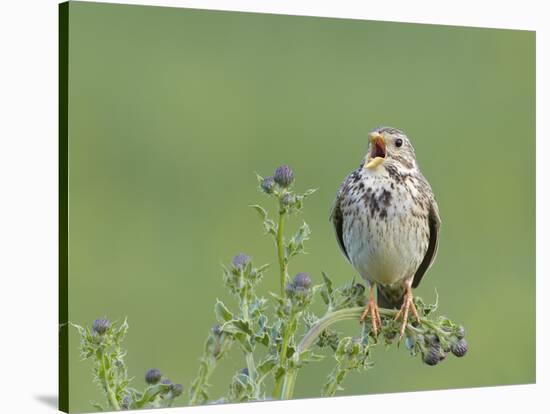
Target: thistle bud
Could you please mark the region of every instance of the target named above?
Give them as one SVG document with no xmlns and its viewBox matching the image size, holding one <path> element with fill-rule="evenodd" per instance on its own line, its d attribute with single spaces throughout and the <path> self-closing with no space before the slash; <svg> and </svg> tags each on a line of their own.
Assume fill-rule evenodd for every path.
<svg viewBox="0 0 550 414">
<path fill-rule="evenodd" d="M 176 397 L 180 396 L 183 392 L 183 385 L 181 384 L 173 384 L 172 388 L 171 389 L 173 396 Z"/>
<path fill-rule="evenodd" d="M 243 368 L 240 372 L 242 374 L 246 376 L 249 376 L 249 369 L 247 367 Z"/>
<path fill-rule="evenodd" d="M 223 332 L 220 325 L 218 323 L 211 328 L 211 332 L 216 336 L 220 336 Z"/>
<path fill-rule="evenodd" d="M 294 175 L 293 170 L 289 167 L 284 165 L 277 168 L 274 174 L 274 181 L 282 187 L 286 188 L 290 186 L 294 180 Z"/>
<path fill-rule="evenodd" d="M 301 272 L 297 274 L 296 274 L 294 278 L 293 283 L 295 287 L 300 287 L 305 289 L 309 288 L 311 284 L 311 280 L 310 276 L 306 273 L 305 272 Z"/>
<path fill-rule="evenodd" d="M 462 357 L 467 353 L 468 349 L 468 345 L 465 339 L 461 339 L 456 342 L 452 344 L 451 345 L 451 351 L 454 355 L 458 357 Z"/>
<path fill-rule="evenodd" d="M 267 177 L 263 179 L 261 183 L 261 187 L 264 192 L 268 194 L 272 194 L 276 184 L 274 178 L 272 177 Z"/>
<path fill-rule="evenodd" d="M 463 326 L 459 326 L 457 331 L 456 335 L 459 340 L 464 338 L 465 334 L 465 330 Z"/>
<path fill-rule="evenodd" d="M 426 351 L 423 355 L 423 362 L 427 364 L 428 365 L 433 366 L 439 363 L 440 361 L 440 349 L 438 345 L 433 345 L 429 347 L 428 347 Z"/>
<path fill-rule="evenodd" d="M 128 410 L 126 409 L 130 409 L 129 408 L 131 401 L 129 396 L 125 396 L 122 401 L 121 404 L 121 409 Z"/>
<path fill-rule="evenodd" d="M 160 381 L 162 377 L 162 372 L 158 369 L 154 368 L 148 370 L 145 375 L 145 382 L 148 384 L 152 385 L 156 384 Z"/>
<path fill-rule="evenodd" d="M 101 335 L 105 334 L 108 329 L 109 329 L 111 325 L 109 321 L 106 319 L 96 319 L 93 323 L 92 330 L 96 333 L 100 335 Z"/>
<path fill-rule="evenodd" d="M 251 257 L 243 253 L 240 253 L 233 257 L 232 262 L 233 266 L 238 269 L 242 269 L 243 268 L 250 262 L 251 258 Z"/>
<path fill-rule="evenodd" d="M 161 381 L 161 384 L 167 385 L 171 385 L 173 384 L 171 380 L 167 379 L 165 379 Z"/>
<path fill-rule="evenodd" d="M 429 334 L 424 337 L 424 342 L 426 345 L 427 346 L 434 346 L 439 347 L 440 341 L 439 343 L 439 339 L 436 335 L 430 334 Z"/>
</svg>

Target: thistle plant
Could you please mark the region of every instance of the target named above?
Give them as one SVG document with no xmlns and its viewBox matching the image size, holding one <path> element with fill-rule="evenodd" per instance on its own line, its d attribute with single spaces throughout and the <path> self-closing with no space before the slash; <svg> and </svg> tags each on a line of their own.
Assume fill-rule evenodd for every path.
<svg viewBox="0 0 550 414">
<path fill-rule="evenodd" d="M 94 320 L 91 328 L 73 324 L 80 336 L 80 350 L 81 356 L 84 360 L 91 359 L 93 363 L 93 379 L 105 396 L 108 408 L 113 410 L 147 408 L 171 407 L 176 398 L 183 394 L 183 386 L 179 384 L 173 384 L 169 379 L 164 379 L 160 370 L 155 368 L 148 370 L 145 375 L 145 387 L 142 392 L 130 386 L 132 379 L 128 377 L 127 369 L 124 359 L 126 352 L 122 347 L 122 342 L 127 335 L 128 325 L 126 320 L 119 324 L 111 322 L 104 318 Z M 107 409 L 101 404 L 92 401 L 91 404 L 100 411 Z"/>
<path fill-rule="evenodd" d="M 291 269 L 292 260 L 305 252 L 305 245 L 312 234 L 306 221 L 300 220 L 306 200 L 316 192 L 313 188 L 300 193 L 294 190 L 295 173 L 289 166 L 281 166 L 269 177 L 257 176 L 259 190 L 273 202 L 274 208 L 272 212 L 258 204 L 250 206 L 260 217 L 265 234 L 271 239 L 275 265 L 257 264 L 246 253 L 238 253 L 222 269 L 223 283 L 234 299 L 233 304 L 226 304 L 218 299 L 214 307 L 217 323 L 210 328 L 199 363 L 197 375 L 188 388 L 188 405 L 292 398 L 300 369 L 306 365 L 331 356 L 334 360 L 334 367 L 324 382 L 319 384 L 320 396 L 332 396 L 342 389 L 347 375 L 353 371 L 364 371 L 373 368 L 373 349 L 379 345 L 389 346 L 400 343 L 400 323 L 395 320 L 399 310 L 380 308 L 382 325 L 376 333 L 369 318 L 358 324 L 355 336 L 344 336 L 337 329 L 338 322 L 345 320 L 359 320 L 367 302 L 364 285 L 353 278 L 337 288 L 326 273 L 316 276 L 303 269 Z M 149 370 L 146 375 L 147 388 L 141 392 L 130 388 L 120 343 L 127 331 L 127 321 L 118 326 L 99 319 L 91 331 L 75 325 L 81 334 L 81 348 L 84 358 L 94 358 L 94 378 L 106 395 L 110 407 L 114 409 L 170 406 L 184 388 L 162 380 L 160 370 Z M 427 304 L 417 295 L 414 300 L 420 319 L 409 321 L 405 328 L 404 349 L 428 366 L 440 364 L 450 352 L 460 358 L 468 351 L 464 328 L 444 316 L 434 316 L 439 303 Z M 216 368 L 233 346 L 238 347 L 243 358 L 242 368 L 233 373 L 224 396 L 211 397 L 209 387 Z M 258 286 L 266 277 L 277 277 L 279 289 L 264 297 L 258 294 Z M 317 316 L 310 307 L 317 298 L 325 303 L 325 312 Z"/>
</svg>

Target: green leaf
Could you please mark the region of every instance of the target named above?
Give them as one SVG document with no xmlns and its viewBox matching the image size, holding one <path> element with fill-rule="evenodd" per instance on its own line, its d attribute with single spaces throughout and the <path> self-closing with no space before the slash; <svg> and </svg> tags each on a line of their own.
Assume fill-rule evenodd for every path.
<svg viewBox="0 0 550 414">
<path fill-rule="evenodd" d="M 267 321 L 268 323 L 267 317 L 263 314 L 261 314 L 258 319 L 258 328 L 254 336 L 256 341 L 263 344 L 264 346 L 268 346 L 270 338 L 269 337 L 269 328 L 267 325 Z"/>
<path fill-rule="evenodd" d="M 438 304 L 439 298 L 437 290 L 435 290 L 436 299 L 435 303 L 431 304 L 426 304 L 423 300 L 423 299 L 418 296 L 415 296 L 414 300 L 418 310 L 420 311 L 418 312 L 424 315 L 424 316 L 428 316 L 436 311 L 438 307 Z"/>
<path fill-rule="evenodd" d="M 331 280 L 325 272 L 322 272 L 322 276 L 323 278 L 324 284 L 330 296 L 331 295 L 332 297 L 333 291 L 333 285 Z"/>
<path fill-rule="evenodd" d="M 277 364 L 277 359 L 274 355 L 269 355 L 262 361 L 258 364 L 257 368 L 258 376 L 263 377 L 270 373 Z"/>
<path fill-rule="evenodd" d="M 288 359 L 289 359 L 295 354 L 296 350 L 296 346 L 294 344 L 290 344 L 287 346 L 286 357 Z"/>
<path fill-rule="evenodd" d="M 251 343 L 250 338 L 251 337 L 246 334 L 242 333 L 235 333 L 234 337 L 240 344 L 243 348 L 245 352 L 253 353 L 254 349 Z"/>
<path fill-rule="evenodd" d="M 258 212 L 258 213 L 262 219 L 262 220 L 266 220 L 268 218 L 268 214 L 267 212 L 262 206 L 258 205 L 250 205 L 249 207 L 253 208 L 254 210 Z"/>
<path fill-rule="evenodd" d="M 273 323 L 269 331 L 270 341 L 271 344 L 275 345 L 279 342 L 282 341 L 282 323 L 283 323 L 281 319 L 277 319 L 275 323 Z"/>
<path fill-rule="evenodd" d="M 283 305 L 285 302 L 284 298 L 277 294 L 273 292 L 269 292 L 270 296 L 272 296 L 275 300 L 279 306 Z"/>
<path fill-rule="evenodd" d="M 274 375 L 275 381 L 279 380 L 285 373 L 287 371 L 282 367 L 278 367 Z"/>
<path fill-rule="evenodd" d="M 69 322 L 71 326 L 72 326 L 77 330 L 79 334 L 82 338 L 86 338 L 86 329 L 83 327 L 79 325 L 75 324 L 71 322 Z"/>
<path fill-rule="evenodd" d="M 256 269 L 257 273 L 263 273 L 268 267 L 269 269 L 270 264 L 268 263 L 269 264 L 265 264 L 261 266 Z"/>
<path fill-rule="evenodd" d="M 264 228 L 266 233 L 271 235 L 276 236 L 277 231 L 277 227 L 274 221 L 268 218 L 268 214 L 266 210 L 262 207 L 259 205 L 250 205 L 254 210 L 258 212 L 263 221 Z"/>
<path fill-rule="evenodd" d="M 340 340 L 334 355 L 337 360 L 338 361 L 339 361 L 345 356 L 346 352 L 346 347 L 348 343 L 349 339 L 349 337 L 345 337 Z"/>
<path fill-rule="evenodd" d="M 334 301 L 334 296 L 333 285 L 331 280 L 325 272 L 322 272 L 322 274 L 324 285 L 324 289 L 321 290 L 321 296 L 326 305 L 330 307 L 333 305 Z"/>
<path fill-rule="evenodd" d="M 229 321 L 233 319 L 233 315 L 227 308 L 218 298 L 215 307 L 215 313 L 219 321 L 223 323 Z"/>
<path fill-rule="evenodd" d="M 151 402 L 156 396 L 160 394 L 169 392 L 171 388 L 171 384 L 164 384 L 160 383 L 155 385 L 149 386 L 144 392 L 141 398 L 132 404 L 132 408 L 143 408 L 146 404 Z"/>
<path fill-rule="evenodd" d="M 265 177 L 263 177 L 257 173 L 255 173 L 256 175 L 257 180 L 260 185 L 263 182 L 264 178 Z"/>
<path fill-rule="evenodd" d="M 222 331 L 231 334 L 237 334 L 241 333 L 247 335 L 252 335 L 252 331 L 249 325 L 249 323 L 241 319 L 233 319 L 221 325 Z"/>
<path fill-rule="evenodd" d="M 249 309 L 249 313 L 251 317 L 251 318 L 255 319 L 256 318 L 261 318 L 263 315 L 265 319 L 265 315 L 264 315 L 267 305 L 267 300 L 264 298 L 257 298 L 251 302 Z"/>
<path fill-rule="evenodd" d="M 319 354 L 315 354 L 311 349 L 308 349 L 308 350 L 301 352 L 298 360 L 295 364 L 296 368 L 300 368 L 307 364 L 311 362 L 316 362 L 320 361 L 324 359 L 324 356 Z"/>
<path fill-rule="evenodd" d="M 123 322 L 114 332 L 113 339 L 116 344 L 120 344 L 123 341 L 127 334 L 129 326 L 126 317 Z"/>
<path fill-rule="evenodd" d="M 311 233 L 309 226 L 304 222 L 295 235 L 289 240 L 287 247 L 287 256 L 292 257 L 304 252 L 304 242 L 308 240 Z"/>
<path fill-rule="evenodd" d="M 230 385 L 229 396 L 229 401 L 232 402 L 249 401 L 254 399 L 254 394 L 255 384 L 253 384 L 250 377 L 242 373 L 238 373 L 234 376 Z"/>
</svg>

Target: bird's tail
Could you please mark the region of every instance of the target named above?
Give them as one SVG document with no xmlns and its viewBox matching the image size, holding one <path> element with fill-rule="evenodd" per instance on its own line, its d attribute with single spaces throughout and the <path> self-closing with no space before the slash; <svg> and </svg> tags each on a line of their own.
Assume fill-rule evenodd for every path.
<svg viewBox="0 0 550 414">
<path fill-rule="evenodd" d="M 387 286 L 377 285 L 377 303 L 379 307 L 389 309 L 400 309 L 403 303 L 406 290 L 406 288 L 401 284 Z"/>
</svg>

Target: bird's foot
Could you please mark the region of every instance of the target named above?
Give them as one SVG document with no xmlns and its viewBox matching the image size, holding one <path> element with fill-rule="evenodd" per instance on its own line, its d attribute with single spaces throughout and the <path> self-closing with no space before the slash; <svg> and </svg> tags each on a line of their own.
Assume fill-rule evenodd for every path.
<svg viewBox="0 0 550 414">
<path fill-rule="evenodd" d="M 374 336 L 377 336 L 379 328 L 381 328 L 382 324 L 380 315 L 377 303 L 375 298 L 371 296 L 365 309 L 362 314 L 360 318 L 360 323 L 363 323 L 366 317 L 370 314 Z"/>
<path fill-rule="evenodd" d="M 396 322 L 402 316 L 402 324 L 400 330 L 399 342 L 401 340 L 404 334 L 408 321 L 409 316 L 409 312 L 411 312 L 419 323 L 420 321 L 419 317 L 418 312 L 414 304 L 412 292 L 408 291 L 405 295 L 403 304 L 394 319 Z"/>
</svg>

